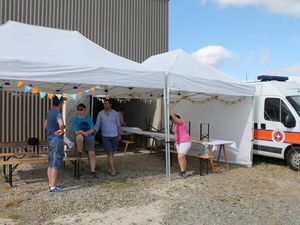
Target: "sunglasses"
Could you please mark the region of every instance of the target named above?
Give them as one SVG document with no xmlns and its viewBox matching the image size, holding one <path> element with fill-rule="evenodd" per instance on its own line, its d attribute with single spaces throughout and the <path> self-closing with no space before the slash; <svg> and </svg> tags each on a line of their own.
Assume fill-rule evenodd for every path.
<svg viewBox="0 0 300 225">
<path fill-rule="evenodd" d="M 86 109 L 80 108 L 78 109 L 76 110 L 78 111 L 84 111 Z"/>
</svg>

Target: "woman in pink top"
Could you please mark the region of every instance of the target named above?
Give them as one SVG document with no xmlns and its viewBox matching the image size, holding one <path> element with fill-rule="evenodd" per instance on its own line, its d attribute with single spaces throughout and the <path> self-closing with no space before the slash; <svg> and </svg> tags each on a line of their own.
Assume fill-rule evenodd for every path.
<svg viewBox="0 0 300 225">
<path fill-rule="evenodd" d="M 173 129 L 175 140 L 176 149 L 178 153 L 178 160 L 181 171 L 179 174 L 180 177 L 185 178 L 187 177 L 186 170 L 187 165 L 185 156 L 191 147 L 191 139 L 188 133 L 187 127 L 185 122 L 177 115 L 173 112 L 172 106 L 173 105 L 169 104 L 170 118 L 171 122 L 173 122 Z"/>
</svg>

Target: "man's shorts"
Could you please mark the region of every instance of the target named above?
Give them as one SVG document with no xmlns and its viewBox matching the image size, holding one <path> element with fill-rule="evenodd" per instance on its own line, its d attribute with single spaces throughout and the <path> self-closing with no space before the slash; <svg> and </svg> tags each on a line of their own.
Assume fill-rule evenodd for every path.
<svg viewBox="0 0 300 225">
<path fill-rule="evenodd" d="M 105 152 L 108 153 L 117 151 L 118 145 L 118 136 L 114 137 L 104 137 L 103 135 L 102 139 L 103 137 L 103 147 Z"/>
<path fill-rule="evenodd" d="M 95 144 L 94 140 L 89 139 L 85 136 L 81 135 L 83 138 L 83 147 L 84 151 L 95 151 Z"/>
<path fill-rule="evenodd" d="M 85 137 L 84 140 L 84 150 L 87 151 L 95 151 L 95 144 L 94 140 L 89 139 Z"/>
<path fill-rule="evenodd" d="M 55 169 L 59 169 L 63 167 L 64 149 L 64 145 L 63 141 L 49 141 L 48 144 L 48 167 L 51 168 Z"/>
</svg>

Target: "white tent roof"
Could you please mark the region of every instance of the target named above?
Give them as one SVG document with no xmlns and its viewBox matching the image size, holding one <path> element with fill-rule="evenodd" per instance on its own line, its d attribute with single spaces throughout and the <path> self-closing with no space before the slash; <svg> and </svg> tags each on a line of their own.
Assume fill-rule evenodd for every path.
<svg viewBox="0 0 300 225">
<path fill-rule="evenodd" d="M 136 87 L 162 89 L 164 86 L 164 76 L 163 72 L 159 72 L 141 65 L 140 64 L 116 55 L 97 45 L 76 31 L 68 31 L 31 25 L 15 22 L 8 22 L 0 27 L 0 80 L 17 80 L 37 82 L 38 85 L 45 87 L 46 91 L 54 91 L 62 88 L 71 94 L 73 85 L 67 84 L 78 84 L 85 85 L 84 89 L 88 89 L 89 85 L 103 85 L 127 87 Z"/>
<path fill-rule="evenodd" d="M 153 56 L 148 59 L 144 62 L 142 64 L 156 69 L 164 71 L 168 74 L 169 78 L 169 86 L 171 91 L 184 91 L 193 92 L 212 95 L 235 96 L 254 96 L 255 89 L 249 85 L 240 82 L 234 78 L 211 67 L 204 65 L 197 60 L 192 56 L 180 49 L 177 50 Z"/>
</svg>

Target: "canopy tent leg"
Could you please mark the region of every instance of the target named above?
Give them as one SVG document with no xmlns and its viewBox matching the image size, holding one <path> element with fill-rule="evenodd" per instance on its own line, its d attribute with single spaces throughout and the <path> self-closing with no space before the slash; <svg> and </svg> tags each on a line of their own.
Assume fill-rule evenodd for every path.
<svg viewBox="0 0 300 225">
<path fill-rule="evenodd" d="M 169 125 L 170 125 L 169 118 L 169 112 L 168 108 L 169 100 L 169 92 L 168 83 L 168 79 L 166 78 L 164 93 L 164 114 L 165 132 L 165 147 L 166 171 L 166 177 L 168 182 L 172 181 L 171 180 L 170 161 L 170 134 Z"/>
</svg>

